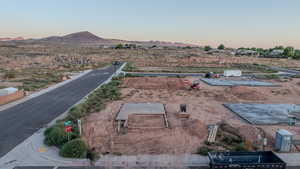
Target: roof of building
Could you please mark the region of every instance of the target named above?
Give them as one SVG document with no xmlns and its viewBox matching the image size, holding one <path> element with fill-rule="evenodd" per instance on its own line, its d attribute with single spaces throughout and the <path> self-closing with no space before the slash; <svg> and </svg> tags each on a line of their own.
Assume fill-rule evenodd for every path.
<svg viewBox="0 0 300 169">
<path fill-rule="evenodd" d="M 292 136 L 293 134 L 288 131 L 284 129 L 279 129 L 277 132 L 281 135 Z"/>
<path fill-rule="evenodd" d="M 121 109 L 116 118 L 116 120 L 127 120 L 129 115 L 134 114 L 141 114 L 158 115 L 163 115 L 165 114 L 165 110 L 163 104 L 159 103 L 125 103 L 121 108 Z"/>
</svg>

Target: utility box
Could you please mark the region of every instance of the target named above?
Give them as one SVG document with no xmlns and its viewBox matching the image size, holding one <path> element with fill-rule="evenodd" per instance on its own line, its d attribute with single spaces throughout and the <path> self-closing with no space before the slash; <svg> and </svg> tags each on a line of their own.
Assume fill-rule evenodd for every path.
<svg viewBox="0 0 300 169">
<path fill-rule="evenodd" d="M 275 145 L 275 149 L 280 152 L 290 152 L 292 144 L 293 136 L 293 134 L 288 131 L 283 129 L 279 129 L 276 133 L 276 136 L 275 141 L 276 139 Z"/>
<path fill-rule="evenodd" d="M 242 71 L 240 70 L 225 70 L 224 72 L 224 76 L 227 77 L 238 77 L 242 76 Z"/>
</svg>

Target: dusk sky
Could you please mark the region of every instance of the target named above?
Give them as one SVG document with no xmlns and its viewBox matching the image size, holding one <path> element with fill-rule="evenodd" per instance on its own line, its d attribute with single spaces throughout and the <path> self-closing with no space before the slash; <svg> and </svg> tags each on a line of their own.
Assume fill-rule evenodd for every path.
<svg viewBox="0 0 300 169">
<path fill-rule="evenodd" d="M 215 46 L 222 43 L 229 47 L 262 47 L 266 48 L 278 45 L 293 46 L 300 49 L 300 0 L 209 0 L 109 0 L 11 0 L 0 0 L 0 19 L 1 23 L 0 32 L 0 37 L 14 37 L 21 36 L 27 38 L 38 38 L 56 35 L 64 35 L 70 33 L 82 31 L 89 31 L 103 38 L 109 38 L 131 40 L 151 40 L 174 41 L 191 43 L 201 45 L 210 45 Z"/>
</svg>

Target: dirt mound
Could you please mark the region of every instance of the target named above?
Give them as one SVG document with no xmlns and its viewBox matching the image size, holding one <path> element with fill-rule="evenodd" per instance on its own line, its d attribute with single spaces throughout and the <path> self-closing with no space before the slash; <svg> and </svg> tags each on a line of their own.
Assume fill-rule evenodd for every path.
<svg viewBox="0 0 300 169">
<path fill-rule="evenodd" d="M 263 100 L 267 98 L 261 93 L 252 89 L 249 88 L 251 87 L 241 86 L 235 86 L 233 87 L 232 87 L 225 89 L 225 93 L 228 93 L 238 98 L 238 99 L 247 100 Z"/>
<path fill-rule="evenodd" d="M 202 138 L 208 137 L 207 136 L 207 129 L 205 125 L 199 120 L 195 119 L 188 119 L 184 121 L 183 122 L 183 129 L 192 136 L 195 136 L 201 139 Z"/>
<path fill-rule="evenodd" d="M 140 77 L 138 78 L 132 77 L 128 78 L 125 78 L 123 82 L 123 86 L 126 87 L 140 89 L 171 89 L 176 90 L 181 89 L 185 89 L 184 86 L 183 80 L 179 78 L 174 78 L 156 77 Z"/>
</svg>

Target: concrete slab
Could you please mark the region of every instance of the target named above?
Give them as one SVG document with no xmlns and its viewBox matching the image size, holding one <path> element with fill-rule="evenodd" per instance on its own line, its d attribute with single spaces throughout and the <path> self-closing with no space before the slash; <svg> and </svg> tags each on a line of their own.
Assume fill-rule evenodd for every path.
<svg viewBox="0 0 300 169">
<path fill-rule="evenodd" d="M 288 116 L 291 115 L 295 115 L 299 114 L 300 116 L 300 107 L 299 105 L 291 104 L 266 104 L 246 103 L 228 103 L 223 105 L 251 124 L 264 125 L 270 125 L 288 123 Z"/>
<path fill-rule="evenodd" d="M 279 86 L 279 85 L 272 83 L 260 81 L 252 80 L 231 80 L 217 79 L 201 78 L 202 81 L 212 86 L 261 86 L 274 87 Z"/>
<path fill-rule="evenodd" d="M 132 114 L 155 115 L 163 115 L 165 114 L 165 110 L 163 104 L 159 103 L 125 103 L 121 108 L 121 109 L 116 118 L 116 120 L 122 120 L 126 121 L 128 120 L 128 116 Z"/>
</svg>

